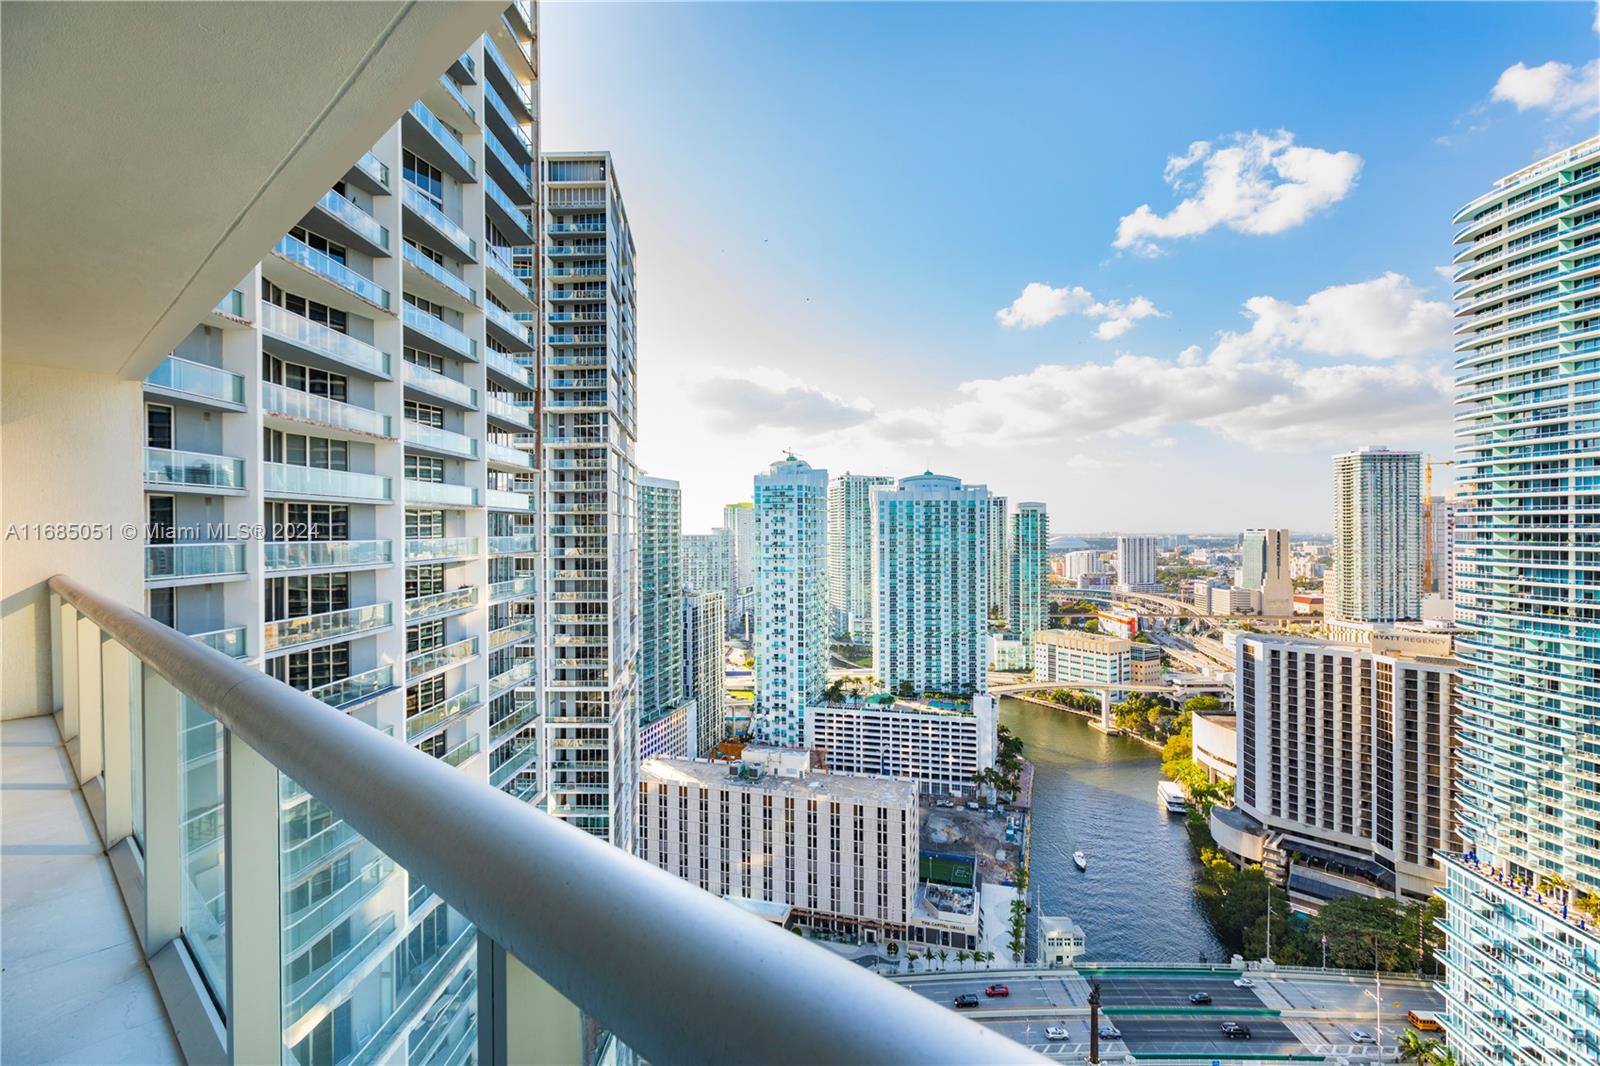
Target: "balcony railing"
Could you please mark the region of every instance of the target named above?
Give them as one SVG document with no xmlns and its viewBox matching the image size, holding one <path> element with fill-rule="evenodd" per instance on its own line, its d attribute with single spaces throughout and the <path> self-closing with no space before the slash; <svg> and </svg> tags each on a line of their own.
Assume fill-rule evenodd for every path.
<svg viewBox="0 0 1600 1066">
<path fill-rule="evenodd" d="M 190 635 L 192 639 L 233 658 L 243 658 L 247 653 L 246 630 L 243 626 L 224 628 Z"/>
<path fill-rule="evenodd" d="M 469 176 L 476 177 L 476 166 L 470 154 L 455 133 L 434 115 L 420 100 L 412 104 L 409 113 L 422 127 L 428 131 L 450 156 Z"/>
<path fill-rule="evenodd" d="M 478 393 L 476 389 L 460 381 L 408 361 L 404 365 L 403 373 L 405 383 L 438 398 L 443 399 L 467 409 L 476 410 L 478 406 Z"/>
<path fill-rule="evenodd" d="M 531 554 L 539 551 L 539 536 L 535 534 L 524 534 L 508 536 L 493 536 L 489 538 L 489 552 L 496 555 L 513 554 Z"/>
<path fill-rule="evenodd" d="M 389 231 L 370 214 L 350 200 L 331 188 L 318 202 L 318 207 L 375 246 L 386 251 L 389 249 Z"/>
<path fill-rule="evenodd" d="M 407 445 L 420 449 L 444 453 L 462 458 L 473 459 L 478 455 L 477 439 L 460 433 L 416 422 L 406 421 L 404 425 L 404 438 Z"/>
<path fill-rule="evenodd" d="M 437 341 L 453 352 L 471 360 L 477 360 L 477 342 L 458 329 L 408 303 L 403 307 L 403 319 L 406 327 L 417 331 Z"/>
<path fill-rule="evenodd" d="M 535 498 L 531 493 L 497 489 L 487 489 L 485 496 L 485 504 L 492 509 L 507 511 L 533 511 L 536 505 Z"/>
<path fill-rule="evenodd" d="M 407 504 L 425 503 L 451 507 L 474 507 L 478 505 L 478 490 L 473 486 L 407 479 L 404 484 L 404 488 Z"/>
<path fill-rule="evenodd" d="M 388 354 L 364 342 L 263 300 L 259 306 L 258 321 L 265 332 L 299 348 L 318 353 L 343 364 L 382 378 L 390 377 L 390 358 Z"/>
<path fill-rule="evenodd" d="M 409 598 L 404 603 L 404 615 L 407 622 L 417 621 L 446 614 L 467 610 L 476 606 L 478 602 L 479 586 L 473 585 L 454 590 Z"/>
<path fill-rule="evenodd" d="M 534 388 L 531 378 L 531 371 L 504 353 L 490 349 L 485 352 L 484 362 L 486 366 L 530 391 Z"/>
<path fill-rule="evenodd" d="M 244 381 L 241 375 L 175 356 L 168 356 L 145 380 L 146 385 L 180 394 L 242 407 L 244 394 Z"/>
<path fill-rule="evenodd" d="M 529 576 L 497 582 L 490 585 L 490 603 L 496 603 L 515 598 L 533 596 L 537 591 L 538 583 L 535 577 Z"/>
<path fill-rule="evenodd" d="M 380 503 L 391 500 L 391 480 L 384 476 L 272 462 L 261 463 L 263 473 L 264 489 L 268 495 L 303 496 L 352 500 Z"/>
<path fill-rule="evenodd" d="M 386 540 L 329 541 L 269 541 L 264 544 L 264 567 L 268 571 L 311 569 L 339 569 L 385 565 L 392 562 L 392 543 Z"/>
<path fill-rule="evenodd" d="M 210 454 L 168 449 L 145 448 L 145 483 L 150 485 L 207 487 L 221 490 L 242 491 L 245 487 L 244 463 L 242 459 Z"/>
<path fill-rule="evenodd" d="M 360 634 L 388 627 L 392 622 L 392 605 L 389 601 L 375 604 L 268 622 L 264 629 L 264 649 L 270 651 L 316 641 Z"/>
<path fill-rule="evenodd" d="M 508 236 L 520 236 L 526 238 L 526 243 L 533 244 L 533 230 L 525 213 L 499 185 L 493 177 L 489 175 L 483 184 L 489 199 L 502 209 L 510 219 L 517 222 Z"/>
<path fill-rule="evenodd" d="M 402 246 L 402 256 L 405 263 L 429 278 L 470 305 L 477 306 L 477 292 L 462 278 L 452 273 L 431 259 L 423 255 L 413 246 L 407 244 Z"/>
<path fill-rule="evenodd" d="M 353 404 L 268 382 L 262 382 L 263 409 L 266 413 L 297 421 L 383 439 L 394 439 L 389 415 Z"/>
<path fill-rule="evenodd" d="M 477 555 L 477 539 L 470 537 L 455 537 L 451 538 L 419 538 L 406 540 L 404 548 L 406 562 L 445 561 L 469 558 Z"/>
<path fill-rule="evenodd" d="M 408 740 L 413 740 L 435 728 L 440 724 L 478 705 L 479 701 L 479 691 L 477 686 L 472 686 L 457 694 L 422 710 L 406 719 L 406 735 Z"/>
<path fill-rule="evenodd" d="M 531 470 L 535 467 L 532 452 L 520 448 L 492 442 L 486 443 L 485 456 L 491 462 L 514 467 Z"/>
<path fill-rule="evenodd" d="M 336 708 L 345 708 L 391 690 L 395 688 L 393 665 L 386 664 L 377 668 L 308 690 L 308 694 L 320 701 Z"/>
<path fill-rule="evenodd" d="M 274 245 L 274 253 L 369 303 L 385 310 L 390 310 L 390 294 L 386 289 L 324 253 L 311 248 L 303 242 L 287 234 Z"/>
<path fill-rule="evenodd" d="M 406 677 L 408 682 L 439 669 L 459 665 L 477 656 L 478 652 L 478 638 L 469 637 L 455 643 L 417 653 L 408 657 L 406 661 Z"/>
<path fill-rule="evenodd" d="M 518 321 L 513 315 L 490 302 L 485 302 L 483 309 L 489 322 L 499 327 L 527 349 L 531 350 L 532 342 L 526 325 Z"/>
<path fill-rule="evenodd" d="M 522 660 L 512 667 L 490 678 L 489 684 L 490 698 L 492 700 L 505 692 L 520 686 L 532 685 L 537 673 L 537 661 L 530 658 Z"/>
<path fill-rule="evenodd" d="M 1046 1061 L 997 1033 L 763 921 L 573 826 L 564 824 L 350 716 L 329 714 L 325 705 L 62 576 L 51 578 L 55 698 L 81 779 L 101 776 L 107 798 L 104 843 L 109 850 L 132 834 L 134 807 L 144 808 L 143 865 L 135 865 L 127 902 L 150 957 L 182 938 L 178 894 L 183 875 L 175 760 L 183 700 L 215 719 L 229 757 L 219 762 L 229 868 L 301 870 L 361 836 L 478 928 L 479 976 L 526 968 L 542 980 L 504 980 L 479 990 L 486 1007 L 477 1020 L 508 1061 L 554 1061 L 576 1040 L 580 1009 L 643 1059 L 659 1062 L 722 1060 L 734 1049 L 759 1047 L 762 1060 L 778 1065 L 871 1059 L 885 1063 L 985 1064 Z M 259 987 L 280 988 L 280 952 L 232 952 L 232 946 L 281 903 L 280 881 L 269 877 L 227 879 L 227 913 L 242 916 L 221 930 L 219 949 Z M 279 774 L 298 783 L 340 819 L 328 831 L 279 851 L 278 835 L 243 828 L 277 816 Z M 271 1025 L 230 1032 L 233 1062 L 281 1058 L 282 1032 Z M 119 659 L 124 669 L 79 673 L 90 652 Z M 596 929 L 628 949 L 629 966 L 594 945 Z M 204 995 L 188 983 L 162 986 L 164 996 Z M 537 1026 L 507 1026 L 506 1016 L 561 1019 Z M 64 682 L 68 676 L 99 678 L 97 693 Z M 135 714 L 139 748 L 118 742 Z M 316 989 L 298 984 L 288 994 L 306 1003 Z M 582 892 L 561 871 L 584 871 Z M 167 1006 L 201 1010 L 196 997 Z M 131 698 L 130 671 L 143 696 Z M 227 1044 L 209 1059 L 227 1060 Z"/>
<path fill-rule="evenodd" d="M 452 219 L 420 190 L 408 182 L 402 185 L 401 199 L 404 207 L 417 215 L 454 245 L 469 262 L 476 259 L 476 243 L 459 223 Z"/>
<path fill-rule="evenodd" d="M 146 580 L 240 575 L 245 572 L 245 545 L 241 543 L 190 543 L 184 544 L 150 545 L 146 547 Z"/>
<path fill-rule="evenodd" d="M 389 168 L 369 150 L 357 161 L 356 166 L 377 184 L 385 189 L 389 188 Z"/>
</svg>

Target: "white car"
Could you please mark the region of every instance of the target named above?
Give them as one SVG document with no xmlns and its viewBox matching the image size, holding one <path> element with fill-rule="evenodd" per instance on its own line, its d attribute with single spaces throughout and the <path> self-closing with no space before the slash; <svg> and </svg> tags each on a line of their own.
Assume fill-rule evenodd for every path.
<svg viewBox="0 0 1600 1066">
<path fill-rule="evenodd" d="M 1370 1031 L 1359 1028 L 1350 1030 L 1350 1035 L 1351 1039 L 1359 1043 L 1370 1043 L 1374 1041 L 1374 1036 Z"/>
<path fill-rule="evenodd" d="M 1101 1023 L 1099 1027 L 1099 1036 L 1103 1039 L 1119 1039 L 1121 1036 L 1120 1030 L 1110 1023 Z"/>
<path fill-rule="evenodd" d="M 1246 977 L 1238 977 L 1233 982 L 1234 986 L 1240 988 L 1251 988 L 1255 986 L 1255 982 L 1251 979 Z"/>
<path fill-rule="evenodd" d="M 1069 1030 L 1063 1025 L 1047 1027 L 1045 1034 L 1047 1040 L 1054 1041 L 1066 1041 L 1069 1037 Z"/>
</svg>

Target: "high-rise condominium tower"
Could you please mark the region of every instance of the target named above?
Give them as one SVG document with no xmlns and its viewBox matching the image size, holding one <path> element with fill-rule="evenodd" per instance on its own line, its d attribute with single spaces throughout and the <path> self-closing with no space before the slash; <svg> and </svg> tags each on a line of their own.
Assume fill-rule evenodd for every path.
<svg viewBox="0 0 1600 1066">
<path fill-rule="evenodd" d="M 1334 457 L 1335 498 L 1333 555 L 1335 570 L 1335 599 L 1326 607 L 1330 616 L 1343 621 L 1381 623 L 1420 618 L 1420 588 L 1423 566 L 1421 455 L 1416 452 L 1399 452 L 1377 447 L 1366 447 Z"/>
<path fill-rule="evenodd" d="M 514 3 L 304 214 L 145 381 L 146 608 L 153 617 L 318 698 L 327 705 L 530 802 L 540 794 L 538 456 L 534 443 L 535 338 L 516 316 L 535 313 L 537 288 L 511 266 L 538 243 L 532 212 L 536 150 L 535 8 Z M 282 961 L 281 995 L 229 1006 L 230 1022 L 245 1015 L 270 1044 L 240 1054 L 302 1064 L 404 1059 L 424 1023 L 445 1048 L 471 1034 L 473 928 L 287 777 L 276 798 L 277 826 L 252 841 L 274 856 L 223 855 L 224 825 L 239 812 L 222 793 L 222 729 L 196 705 L 185 701 L 182 836 L 186 940 L 213 995 L 227 994 L 226 923 L 234 919 L 268 929 Z M 233 864 L 277 871 L 276 910 L 229 915 L 224 874 Z M 235 529 L 260 527 L 267 539 L 236 539 Z"/>
<path fill-rule="evenodd" d="M 1293 592 L 1289 530 L 1281 529 L 1245 529 L 1242 538 L 1241 565 L 1238 584 L 1241 588 L 1257 590 L 1261 593 L 1261 614 L 1271 617 L 1284 617 L 1293 614 Z"/>
<path fill-rule="evenodd" d="M 1008 550 L 1009 573 L 1007 622 L 1010 639 L 1022 642 L 1024 667 L 1031 670 L 1033 663 L 1033 637 L 1036 632 L 1047 628 L 1049 616 L 1047 604 L 1049 523 L 1045 504 L 1038 502 L 1020 502 L 1012 516 Z"/>
<path fill-rule="evenodd" d="M 900 480 L 896 486 L 872 488 L 872 582 L 874 673 L 888 690 L 909 696 L 930 693 L 970 694 L 987 690 L 987 660 L 990 511 L 988 489 L 929 472 Z"/>
<path fill-rule="evenodd" d="M 1507 177 L 1458 212 L 1456 388 L 1457 562 L 1455 597 L 1458 638 L 1459 816 L 1466 854 L 1446 857 L 1447 972 L 1445 1021 L 1451 1049 L 1463 1064 L 1504 1063 L 1574 1066 L 1600 1061 L 1600 913 L 1600 843 L 1595 799 L 1600 795 L 1600 616 L 1591 593 L 1600 574 L 1600 530 L 1591 521 L 1600 500 L 1594 474 L 1600 467 L 1600 436 L 1591 427 L 1590 396 L 1600 388 L 1600 139 L 1594 137 Z"/>
<path fill-rule="evenodd" d="M 1010 556 L 1011 530 L 1007 497 L 991 495 L 989 502 L 989 592 L 991 613 L 998 613 L 1000 621 L 1004 622 L 1010 607 Z"/>
<path fill-rule="evenodd" d="M 826 681 L 828 653 L 827 626 L 827 472 L 790 455 L 754 478 L 754 511 L 759 535 L 755 575 L 754 648 L 757 684 L 752 730 L 758 743 L 791 746 L 801 744 L 804 707 L 819 700 Z"/>
<path fill-rule="evenodd" d="M 1146 592 L 1159 591 L 1161 587 L 1157 579 L 1158 539 L 1151 536 L 1118 536 L 1116 542 L 1117 589 L 1130 592 Z"/>
<path fill-rule="evenodd" d="M 685 588 L 683 598 L 683 664 L 684 690 L 694 707 L 690 757 L 705 756 L 723 740 L 725 695 L 724 682 L 725 616 L 724 595 L 721 590 L 698 590 Z"/>
<path fill-rule="evenodd" d="M 872 540 L 871 491 L 875 487 L 894 483 L 890 477 L 846 473 L 830 480 L 828 495 L 828 519 L 829 541 L 828 584 L 831 632 L 835 638 L 859 645 L 872 640 Z"/>
<path fill-rule="evenodd" d="M 729 634 L 749 639 L 751 631 L 751 616 L 754 608 L 756 572 L 760 551 L 758 544 L 757 519 L 752 504 L 747 502 L 725 504 L 724 513 L 724 527 L 729 533 L 729 584 L 727 590 L 727 624 Z"/>
<path fill-rule="evenodd" d="M 1454 557 L 1457 506 L 1453 495 L 1431 497 L 1426 503 L 1424 519 L 1427 542 L 1425 548 L 1429 564 L 1422 591 L 1453 601 L 1455 597 Z"/>
<path fill-rule="evenodd" d="M 606 152 L 547 153 L 543 158 L 544 264 L 547 350 L 540 403 L 545 464 L 548 667 L 545 681 L 547 794 L 550 812 L 631 851 L 637 736 L 637 684 L 640 638 L 636 442 L 635 251 L 612 160 Z"/>
<path fill-rule="evenodd" d="M 641 620 L 639 690 L 640 758 L 658 755 L 690 756 L 688 699 L 684 690 L 682 597 L 681 492 L 677 481 L 642 476 L 639 481 L 639 537 Z"/>
<path fill-rule="evenodd" d="M 728 529 L 718 528 L 704 534 L 685 534 L 682 538 L 683 549 L 682 576 L 685 587 L 703 591 L 716 591 L 723 594 L 725 600 L 731 581 L 731 538 Z"/>
</svg>

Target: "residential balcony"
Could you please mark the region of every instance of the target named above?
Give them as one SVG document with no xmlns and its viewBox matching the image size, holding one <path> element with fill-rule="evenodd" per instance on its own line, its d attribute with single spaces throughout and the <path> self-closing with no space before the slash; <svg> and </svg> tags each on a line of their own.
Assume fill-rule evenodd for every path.
<svg viewBox="0 0 1600 1066">
<path fill-rule="evenodd" d="M 409 504 L 431 504 L 454 508 L 478 507 L 478 491 L 476 487 L 458 484 L 407 479 L 404 483 L 405 500 Z"/>
<path fill-rule="evenodd" d="M 239 323 L 248 323 L 245 313 L 245 300 L 244 293 L 238 289 L 233 289 L 226 294 L 211 311 L 215 314 Z"/>
<path fill-rule="evenodd" d="M 493 536 L 489 538 L 489 551 L 491 555 L 524 554 L 533 554 L 539 551 L 539 537 L 536 533 L 511 536 Z"/>
<path fill-rule="evenodd" d="M 517 429 L 534 430 L 532 410 L 521 406 L 496 396 L 490 396 L 486 401 L 484 409 L 490 417 Z"/>
<path fill-rule="evenodd" d="M 377 283 L 324 253 L 311 248 L 298 239 L 286 234 L 272 248 L 274 254 L 299 267 L 310 275 L 327 283 L 339 291 L 385 311 L 392 311 L 390 293 Z"/>
<path fill-rule="evenodd" d="M 146 546 L 145 580 L 147 585 L 165 585 L 202 582 L 224 578 L 239 578 L 245 575 L 245 545 L 241 543 L 179 543 Z"/>
<path fill-rule="evenodd" d="M 431 245 L 442 243 L 448 248 L 454 249 L 464 261 L 473 262 L 477 261 L 477 245 L 475 240 L 468 235 L 462 226 L 448 215 L 418 188 L 408 182 L 402 184 L 401 199 L 407 222 L 415 221 L 440 239 L 425 241 Z"/>
<path fill-rule="evenodd" d="M 473 361 L 478 359 L 478 344 L 461 330 L 408 303 L 403 305 L 402 313 L 407 343 L 441 355 L 464 358 Z"/>
<path fill-rule="evenodd" d="M 472 585 L 450 591 L 408 598 L 404 606 L 405 621 L 409 623 L 461 613 L 476 608 L 479 598 L 479 586 Z"/>
<path fill-rule="evenodd" d="M 478 390 L 462 382 L 417 364 L 406 361 L 403 365 L 403 380 L 407 389 L 421 392 L 432 398 L 442 400 L 468 410 L 478 410 Z"/>
<path fill-rule="evenodd" d="M 473 733 L 438 756 L 438 760 L 448 766 L 459 768 L 463 767 L 480 754 L 482 745 L 480 734 Z"/>
<path fill-rule="evenodd" d="M 485 444 L 485 457 L 492 468 L 516 471 L 529 471 L 535 469 L 535 461 L 531 451 L 490 441 Z"/>
<path fill-rule="evenodd" d="M 357 186 L 374 195 L 384 195 L 392 193 L 389 168 L 369 150 L 350 168 L 345 177 L 346 182 Z"/>
<path fill-rule="evenodd" d="M 483 94 L 487 105 L 486 117 L 488 128 L 503 141 L 506 148 L 523 164 L 530 167 L 535 162 L 534 149 L 529 135 L 524 129 L 522 123 L 502 100 L 500 94 L 491 89 Z"/>
<path fill-rule="evenodd" d="M 374 604 L 267 622 L 264 628 L 264 651 L 271 652 L 301 645 L 351 637 L 386 629 L 393 623 L 392 603 L 383 602 Z"/>
<path fill-rule="evenodd" d="M 500 628 L 491 630 L 489 637 L 489 644 L 491 651 L 510 644 L 522 643 L 536 639 L 538 630 L 537 619 L 530 616 L 520 616 Z"/>
<path fill-rule="evenodd" d="M 434 538 L 409 539 L 405 541 L 404 554 L 406 562 L 439 562 L 458 561 L 476 557 L 478 551 L 476 538 L 470 537 Z"/>
<path fill-rule="evenodd" d="M 272 462 L 261 463 L 265 493 L 272 497 L 316 500 L 329 499 L 351 502 L 386 503 L 392 500 L 391 479 L 385 476 Z"/>
<path fill-rule="evenodd" d="M 517 276 L 514 266 L 492 245 L 485 245 L 485 261 L 488 268 L 487 276 L 488 286 L 503 300 L 509 300 L 518 305 L 526 312 L 537 311 L 537 304 L 525 282 Z"/>
<path fill-rule="evenodd" d="M 537 745 L 530 740 L 514 754 L 492 769 L 489 776 L 490 785 L 498 788 L 521 771 L 531 766 L 538 755 Z"/>
<path fill-rule="evenodd" d="M 219 368 L 170 355 L 144 380 L 146 394 L 214 410 L 239 412 L 244 410 L 244 380 L 242 376 Z"/>
<path fill-rule="evenodd" d="M 538 716 L 538 703 L 534 699 L 516 703 L 511 714 L 490 725 L 490 738 L 491 744 L 522 727 L 537 720 Z"/>
<path fill-rule="evenodd" d="M 565 222 L 551 223 L 547 225 L 546 232 L 553 236 L 586 234 L 593 235 L 605 234 L 608 224 L 603 220 L 597 221 Z"/>
<path fill-rule="evenodd" d="M 406 447 L 410 450 L 467 459 L 476 459 L 478 454 L 478 442 L 475 438 L 456 432 L 407 420 L 404 424 L 404 439 Z"/>
<path fill-rule="evenodd" d="M 535 596 L 538 590 L 538 581 L 536 577 L 528 576 L 492 583 L 489 587 L 489 603 L 498 603 L 520 598 L 529 598 Z"/>
<path fill-rule="evenodd" d="M 478 305 L 478 294 L 464 279 L 424 255 L 413 246 L 406 244 L 402 246 L 402 256 L 406 271 L 406 290 L 431 302 L 453 307 L 459 311 L 474 311 Z"/>
<path fill-rule="evenodd" d="M 484 40 L 484 54 L 491 85 L 500 90 L 504 98 L 511 106 L 520 108 L 528 119 L 535 119 L 531 96 L 491 39 L 486 36 Z"/>
<path fill-rule="evenodd" d="M 487 149 L 486 157 L 490 175 L 508 188 L 532 187 L 532 163 L 518 158 L 491 126 L 483 129 L 483 139 Z M 531 161 L 531 153 L 521 153 L 527 156 Z"/>
<path fill-rule="evenodd" d="M 244 658 L 247 654 L 246 628 L 242 626 L 219 629 L 190 635 L 192 639 L 233 658 Z"/>
<path fill-rule="evenodd" d="M 533 512 L 537 506 L 535 497 L 532 493 L 490 488 L 486 490 L 485 503 L 491 509 L 505 511 Z"/>
<path fill-rule="evenodd" d="M 267 421 L 292 431 L 311 426 L 319 430 L 318 435 L 347 440 L 395 440 L 390 416 L 364 407 L 268 382 L 262 382 L 262 408 Z"/>
<path fill-rule="evenodd" d="M 533 351 L 533 342 L 527 326 L 517 320 L 512 313 L 486 301 L 483 307 L 488 326 L 498 341 L 515 351 Z"/>
<path fill-rule="evenodd" d="M 533 226 L 524 209 L 532 206 L 533 198 L 530 191 L 520 188 L 514 195 L 501 188 L 492 175 L 488 175 L 483 184 L 486 195 L 486 215 L 506 236 L 523 238 L 523 243 L 530 245 L 535 243 Z"/>
<path fill-rule="evenodd" d="M 295 314 L 277 305 L 262 301 L 258 308 L 258 321 L 264 333 L 264 347 L 271 349 L 276 345 L 287 350 L 280 353 L 304 362 L 307 355 L 314 365 L 340 372 L 356 371 L 371 377 L 387 380 L 391 377 L 390 355 L 367 343 L 324 325 Z"/>
<path fill-rule="evenodd" d="M 406 659 L 406 679 L 408 683 L 437 672 L 462 665 L 478 655 L 478 639 L 473 636 L 457 642 L 411 655 Z"/>
<path fill-rule="evenodd" d="M 392 255 L 389 230 L 375 219 L 371 214 L 337 191 L 330 189 L 317 202 L 313 209 L 302 221 L 326 236 L 334 238 L 340 243 L 374 257 Z"/>
<path fill-rule="evenodd" d="M 471 103 L 467 100 L 453 80 L 448 74 L 441 74 L 438 79 L 438 84 L 454 107 L 458 108 L 460 113 L 468 123 L 476 123 L 477 114 Z"/>
<path fill-rule="evenodd" d="M 501 673 L 490 678 L 489 689 L 491 702 L 499 696 L 518 687 L 531 685 L 537 674 L 537 660 L 530 658 L 519 661 L 516 665 Z"/>
<path fill-rule="evenodd" d="M 559 267 L 550 267 L 543 272 L 546 279 L 574 278 L 593 278 L 606 279 L 608 270 L 604 264 L 578 264 Z M 605 254 L 602 249 L 598 254 Z"/>
<path fill-rule="evenodd" d="M 480 705 L 478 686 L 472 686 L 459 693 L 406 718 L 406 740 L 414 741 L 443 725 L 455 720 Z"/>
<path fill-rule="evenodd" d="M 370 569 L 392 565 L 392 543 L 388 540 L 307 540 L 303 541 L 270 541 L 263 544 L 264 568 L 268 573 L 293 571 Z"/>
<path fill-rule="evenodd" d="M 533 391 L 535 387 L 533 382 L 530 368 L 522 365 L 509 355 L 492 349 L 486 349 L 484 356 L 484 364 L 491 373 L 498 375 L 502 382 L 509 382 L 512 388 L 524 391 Z"/>
<path fill-rule="evenodd" d="M 420 100 L 413 103 L 402 119 L 402 143 L 408 149 L 461 182 L 477 182 L 477 170 L 474 161 L 457 134 L 433 114 Z"/>
<path fill-rule="evenodd" d="M 377 668 L 308 690 L 307 694 L 320 701 L 338 709 L 348 709 L 395 689 L 393 665 L 385 664 Z"/>
<path fill-rule="evenodd" d="M 219 495 L 243 495 L 245 491 L 244 463 L 242 459 L 205 453 L 146 447 L 145 452 L 145 485 L 172 491 L 188 491 Z"/>
</svg>

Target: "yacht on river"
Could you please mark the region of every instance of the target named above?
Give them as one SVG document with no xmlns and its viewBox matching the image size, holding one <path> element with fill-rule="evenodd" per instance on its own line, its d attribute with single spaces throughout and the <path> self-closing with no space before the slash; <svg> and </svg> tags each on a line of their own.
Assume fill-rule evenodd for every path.
<svg viewBox="0 0 1600 1066">
<path fill-rule="evenodd" d="M 1085 853 L 1080 850 L 1075 850 L 1072 856 L 1072 859 L 1077 868 L 1081 871 L 1085 871 L 1087 866 L 1087 859 Z"/>
</svg>

